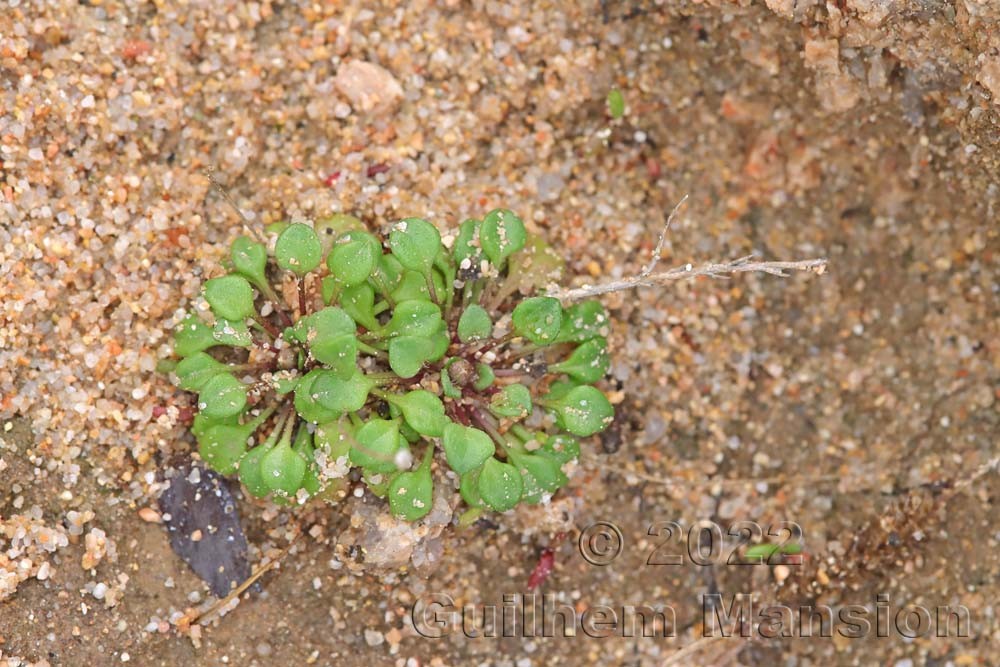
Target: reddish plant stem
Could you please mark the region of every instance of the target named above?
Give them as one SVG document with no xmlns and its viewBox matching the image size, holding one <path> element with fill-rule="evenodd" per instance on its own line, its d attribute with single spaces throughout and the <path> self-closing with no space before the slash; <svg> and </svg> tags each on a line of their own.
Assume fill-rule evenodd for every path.
<svg viewBox="0 0 1000 667">
<path fill-rule="evenodd" d="M 301 276 L 297 281 L 299 300 L 299 306 L 300 318 L 308 314 L 305 276 Z"/>
<path fill-rule="evenodd" d="M 254 316 L 253 319 L 265 329 L 273 338 L 277 339 L 280 335 L 281 332 L 276 329 L 273 324 L 268 321 L 265 317 L 261 316 Z"/>
<path fill-rule="evenodd" d="M 464 405 L 455 401 L 454 403 L 450 403 L 452 415 L 459 422 L 466 426 L 470 426 L 470 419 Z"/>
</svg>

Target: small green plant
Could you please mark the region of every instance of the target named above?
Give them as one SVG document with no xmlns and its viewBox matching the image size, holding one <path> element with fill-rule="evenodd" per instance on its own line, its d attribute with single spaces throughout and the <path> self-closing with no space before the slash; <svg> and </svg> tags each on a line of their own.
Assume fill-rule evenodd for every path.
<svg viewBox="0 0 1000 667">
<path fill-rule="evenodd" d="M 622 118 L 625 114 L 626 106 L 624 97 L 621 91 L 617 88 L 612 90 L 608 93 L 607 102 L 608 112 L 612 119 L 616 120 Z"/>
<path fill-rule="evenodd" d="M 243 235 L 231 243 L 227 274 L 207 280 L 202 291 L 213 321 L 189 314 L 176 330 L 173 347 L 180 360 L 173 368 L 179 387 L 199 394 L 193 428 L 202 460 L 224 475 L 237 474 L 249 494 L 283 503 L 303 503 L 313 496 L 335 501 L 344 495 L 350 470 L 357 469 L 369 489 L 386 498 L 394 515 L 412 521 L 427 515 L 432 505 L 432 467 L 445 465 L 455 473 L 470 519 L 485 510 L 506 511 L 521 503 L 540 503 L 568 481 L 561 467 L 579 456 L 579 441 L 608 427 L 614 411 L 606 395 L 592 385 L 608 372 L 607 314 L 598 301 L 582 301 L 567 307 L 541 291 L 560 275 L 563 262 L 510 211 L 498 208 L 479 220 L 466 220 L 446 244 L 434 224 L 414 217 L 399 221 L 384 240 L 369 233 L 355 217 L 340 215 L 316 225 L 278 223 L 267 229 L 276 236 L 272 249 Z"/>
</svg>

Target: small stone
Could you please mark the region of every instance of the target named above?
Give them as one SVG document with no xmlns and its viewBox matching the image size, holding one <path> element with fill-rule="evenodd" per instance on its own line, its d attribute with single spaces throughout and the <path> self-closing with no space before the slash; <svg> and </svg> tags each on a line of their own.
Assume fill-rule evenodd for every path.
<svg viewBox="0 0 1000 667">
<path fill-rule="evenodd" d="M 153 523 L 161 523 L 161 516 L 156 510 L 150 507 L 143 507 L 138 512 L 139 516 L 143 521 Z"/>
<path fill-rule="evenodd" d="M 340 66 L 335 76 L 334 83 L 338 91 L 348 100 L 355 111 L 374 112 L 390 112 L 403 95 L 403 89 L 393 75 L 383 67 L 366 61 L 353 60 Z"/>
<path fill-rule="evenodd" d="M 985 59 L 976 77 L 977 81 L 991 93 L 994 104 L 1000 105 L 1000 56 L 996 56 Z"/>
<path fill-rule="evenodd" d="M 101 582 L 96 585 L 93 590 L 92 594 L 95 599 L 103 600 L 108 591 L 108 587 L 105 583 Z"/>
<path fill-rule="evenodd" d="M 384 635 L 380 632 L 372 630 L 365 630 L 364 633 L 365 640 L 368 645 L 373 647 L 381 645 L 385 640 Z"/>
</svg>

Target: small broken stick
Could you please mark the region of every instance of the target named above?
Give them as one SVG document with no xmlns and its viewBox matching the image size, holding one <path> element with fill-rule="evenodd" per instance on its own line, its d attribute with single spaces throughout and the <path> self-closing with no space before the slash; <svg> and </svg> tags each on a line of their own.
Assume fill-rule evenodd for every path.
<svg viewBox="0 0 1000 667">
<path fill-rule="evenodd" d="M 652 273 L 659 260 L 666 234 L 673 221 L 687 199 L 686 194 L 669 214 L 654 250 L 651 261 L 639 275 L 620 280 L 611 281 L 597 285 L 585 285 L 575 288 L 565 288 L 557 287 L 549 290 L 546 295 L 564 301 L 573 301 L 615 292 L 662 284 L 672 281 L 693 279 L 702 276 L 717 278 L 724 278 L 730 274 L 752 272 L 761 272 L 782 277 L 790 276 L 789 271 L 810 271 L 819 275 L 824 274 L 828 261 L 824 258 L 793 261 L 753 261 L 756 255 L 749 255 L 722 263 L 712 263 L 696 266 L 689 264 L 656 274 Z"/>
<path fill-rule="evenodd" d="M 205 625 L 226 608 L 261 577 L 281 561 L 304 533 L 299 529 L 296 534 L 281 552 L 255 569 L 251 575 L 225 597 L 214 602 L 208 602 L 200 607 L 187 610 L 185 614 L 176 621 L 177 630 L 183 633 L 189 631 L 192 624 L 196 622 L 201 625 Z"/>
</svg>

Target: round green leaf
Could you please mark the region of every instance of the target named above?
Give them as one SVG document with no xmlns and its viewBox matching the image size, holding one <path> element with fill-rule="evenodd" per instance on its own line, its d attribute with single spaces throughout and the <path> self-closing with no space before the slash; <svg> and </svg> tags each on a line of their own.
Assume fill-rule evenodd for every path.
<svg viewBox="0 0 1000 667">
<path fill-rule="evenodd" d="M 199 410 L 211 418 L 223 418 L 238 414 L 244 410 L 247 400 L 247 394 L 245 385 L 228 373 L 220 373 L 210 378 L 203 386 L 199 394 Z"/>
<path fill-rule="evenodd" d="M 184 357 L 201 352 L 220 343 L 213 337 L 213 330 L 195 315 L 190 314 L 179 324 L 174 337 L 174 350 L 177 355 Z"/>
<path fill-rule="evenodd" d="M 199 451 L 201 457 L 209 467 L 223 475 L 232 475 L 236 470 L 239 462 L 247 451 L 248 440 L 257 426 L 256 422 L 245 425 L 216 425 L 207 429 L 202 436 L 198 437 Z"/>
<path fill-rule="evenodd" d="M 377 330 L 379 326 L 374 313 L 374 290 L 371 285 L 363 283 L 355 286 L 346 288 L 341 293 L 339 302 L 344 311 L 348 313 L 353 320 L 370 330 Z"/>
<path fill-rule="evenodd" d="M 480 276 L 483 252 L 479 245 L 479 229 L 482 224 L 479 220 L 469 219 L 458 226 L 458 234 L 455 238 L 455 243 L 452 247 L 451 255 L 458 269 L 458 277 L 464 280 L 472 280 Z"/>
<path fill-rule="evenodd" d="M 199 412 L 194 417 L 191 426 L 191 431 L 197 438 L 201 438 L 209 429 L 217 425 L 240 425 L 239 415 L 232 415 L 228 417 L 220 418 L 215 418 L 207 416 L 203 412 Z"/>
<path fill-rule="evenodd" d="M 547 401 L 552 402 L 562 399 L 569 391 L 581 385 L 571 380 L 565 379 L 563 380 L 557 380 L 551 383 L 548 391 L 544 398 Z"/>
<path fill-rule="evenodd" d="M 492 263 L 498 267 L 502 267 L 506 259 L 511 255 L 524 247 L 526 240 L 526 231 L 522 220 L 511 211 L 504 209 L 495 209 L 485 216 L 479 231 L 480 240 L 483 251 Z"/>
<path fill-rule="evenodd" d="M 459 491 L 461 496 L 467 505 L 476 508 L 480 508 L 484 506 L 483 500 L 479 493 L 478 482 L 482 467 L 471 470 L 465 474 L 461 475 Z"/>
<path fill-rule="evenodd" d="M 356 332 L 356 324 L 349 314 L 341 308 L 329 306 L 299 319 L 291 330 L 291 337 L 301 343 L 308 345 L 320 338 L 332 338 L 347 334 L 352 334 Z"/>
<path fill-rule="evenodd" d="M 532 454 L 512 453 L 512 457 L 522 477 L 523 483 L 523 501 L 532 504 L 542 501 L 545 495 L 551 494 L 566 484 L 568 480 L 557 462 L 545 456 Z"/>
<path fill-rule="evenodd" d="M 580 446 L 578 441 L 569 434 L 558 434 L 545 437 L 541 448 L 536 452 L 540 455 L 547 455 L 561 465 L 578 458 L 580 453 Z"/>
<path fill-rule="evenodd" d="M 449 420 L 445 415 L 445 409 L 443 403 L 435 394 L 423 389 L 417 389 L 402 395 L 385 395 L 386 400 L 397 407 L 401 411 L 406 422 L 418 433 L 426 436 L 439 437 Z"/>
<path fill-rule="evenodd" d="M 417 300 L 432 301 L 425 276 L 415 271 L 407 269 L 402 273 L 400 281 L 391 293 L 392 299 L 397 303 L 410 300 Z M 431 275 L 435 286 L 436 294 L 443 294 L 445 290 L 444 282 L 441 276 L 437 271 L 433 271 Z"/>
<path fill-rule="evenodd" d="M 595 382 L 604 376 L 608 371 L 610 364 L 606 339 L 602 337 L 596 337 L 579 345 L 565 361 L 548 366 L 550 371 L 565 373 L 578 382 L 587 383 Z"/>
<path fill-rule="evenodd" d="M 349 420 L 344 419 L 323 424 L 317 427 L 314 437 L 315 447 L 325 452 L 330 461 L 337 462 L 340 458 L 349 456 L 349 452 L 354 440 L 354 428 Z"/>
<path fill-rule="evenodd" d="M 425 278 L 419 272 L 407 269 L 402 274 L 399 283 L 393 290 L 391 294 L 392 299 L 397 303 L 410 300 L 421 300 L 430 301 L 430 295 Z"/>
<path fill-rule="evenodd" d="M 557 423 L 566 430 L 575 435 L 583 437 L 589 436 L 603 430 L 612 422 L 614 414 L 613 407 L 603 393 L 593 386 L 586 385 L 573 388 L 553 406 L 557 414 Z"/>
<path fill-rule="evenodd" d="M 442 443 L 449 466 L 459 475 L 463 475 L 480 466 L 495 453 L 495 446 L 489 435 L 478 429 L 450 422 L 443 429 Z"/>
<path fill-rule="evenodd" d="M 430 336 L 430 340 L 432 345 L 430 357 L 427 360 L 433 363 L 443 359 L 451 343 L 451 339 L 448 333 L 447 327 L 443 319 L 436 332 Z"/>
<path fill-rule="evenodd" d="M 354 464 L 373 472 L 380 473 L 392 472 L 396 470 L 395 456 L 402 443 L 398 423 L 393 420 L 371 419 L 359 428 L 355 434 L 355 441 L 350 451 L 350 458 Z"/>
<path fill-rule="evenodd" d="M 389 340 L 389 364 L 391 369 L 402 378 L 411 378 L 419 372 L 425 362 L 431 358 L 435 351 L 433 342 L 427 338 L 415 336 L 401 336 Z"/>
<path fill-rule="evenodd" d="M 323 254 L 328 253 L 338 239 L 348 232 L 359 231 L 363 233 L 364 223 L 356 217 L 348 214 L 338 213 L 326 218 L 315 222 L 314 229 L 320 241 Z"/>
<path fill-rule="evenodd" d="M 331 369 L 339 378 L 346 379 L 351 377 L 355 374 L 358 351 L 357 340 L 354 334 L 349 334 L 333 338 L 323 338 L 313 343 L 310 347 L 310 351 L 313 357 Z"/>
<path fill-rule="evenodd" d="M 280 235 L 291 223 L 287 221 L 278 221 L 269 224 L 265 226 L 265 231 L 269 234 L 275 234 Z"/>
<path fill-rule="evenodd" d="M 306 461 L 297 453 L 293 451 L 288 440 L 284 440 L 264 454 L 260 462 L 260 473 L 264 482 L 271 490 L 288 497 L 294 496 L 300 487 L 307 468 Z"/>
<path fill-rule="evenodd" d="M 489 337 L 492 330 L 492 322 L 488 313 L 483 307 L 477 304 L 472 304 L 467 307 L 460 317 L 457 328 L 458 337 L 463 342 L 485 339 Z"/>
<path fill-rule="evenodd" d="M 416 471 L 400 473 L 393 478 L 388 488 L 387 495 L 392 513 L 398 517 L 411 521 L 419 520 L 430 512 L 432 504 L 433 485 L 430 470 L 422 466 Z"/>
<path fill-rule="evenodd" d="M 490 458 L 484 463 L 478 478 L 477 486 L 479 494 L 484 502 L 495 511 L 503 512 L 512 508 L 520 501 L 523 489 L 522 477 L 514 466 L 508 463 L 503 463 L 495 458 Z"/>
<path fill-rule="evenodd" d="M 541 345 L 546 345 L 553 342 L 559 333 L 562 317 L 562 310 L 560 302 L 556 299 L 551 297 L 532 297 L 521 302 L 513 309 L 512 318 L 515 331 L 532 342 Z"/>
<path fill-rule="evenodd" d="M 301 378 L 295 389 L 294 396 L 294 406 L 298 414 L 307 421 L 313 423 L 324 423 L 336 420 L 342 415 L 341 411 L 333 410 L 321 405 L 317 400 L 320 395 L 316 391 L 314 386 L 318 379 L 325 376 L 335 377 L 330 371 L 319 369 L 314 369 Z"/>
<path fill-rule="evenodd" d="M 523 294 L 527 295 L 546 290 L 550 285 L 561 283 L 565 267 L 565 260 L 539 236 L 529 233 L 526 245 L 510 261 L 507 279 L 503 285 L 512 291 L 518 290 Z"/>
<path fill-rule="evenodd" d="M 262 244 L 254 241 L 246 236 L 239 236 L 233 242 L 230 249 L 230 256 L 235 271 L 258 286 L 266 284 L 267 248 Z"/>
<path fill-rule="evenodd" d="M 176 365 L 175 372 L 179 381 L 180 388 L 189 391 L 200 391 L 207 381 L 216 375 L 229 372 L 229 367 L 204 352 L 198 352 L 183 359 Z"/>
<path fill-rule="evenodd" d="M 352 240 L 348 237 L 345 241 L 336 243 L 327 258 L 327 265 L 333 275 L 342 283 L 347 286 L 352 286 L 365 282 L 371 274 L 381 253 L 379 247 L 374 247 L 365 239 Z"/>
<path fill-rule="evenodd" d="M 340 377 L 345 379 L 351 377 L 356 369 L 357 347 L 356 333 L 357 325 L 344 309 L 333 307 L 327 307 L 299 320 L 291 331 L 291 337 L 307 345 L 313 357 L 330 368 Z"/>
<path fill-rule="evenodd" d="M 318 267 L 322 259 L 323 250 L 319 239 L 315 231 L 310 226 L 300 223 L 293 223 L 282 232 L 276 241 L 275 248 L 275 258 L 280 267 L 301 276 L 312 271 Z"/>
<path fill-rule="evenodd" d="M 229 320 L 219 317 L 216 322 L 212 334 L 214 339 L 218 344 L 227 345 L 235 347 L 249 347 L 252 343 L 252 336 L 249 328 L 243 320 Z"/>
<path fill-rule="evenodd" d="M 352 412 L 359 410 L 365 405 L 369 392 L 376 383 L 359 371 L 346 380 L 338 376 L 334 372 L 319 370 L 312 386 L 312 397 L 323 407 L 339 416 L 345 413 Z"/>
<path fill-rule="evenodd" d="M 606 335 L 609 319 L 606 311 L 601 303 L 597 301 L 584 301 L 571 306 L 564 311 L 559 333 L 555 342 L 583 342 L 600 335 Z"/>
<path fill-rule="evenodd" d="M 474 219 L 468 219 L 461 224 L 452 251 L 454 261 L 458 269 L 458 277 L 463 280 L 468 280 L 478 278 L 481 272 L 482 252 L 478 242 L 478 238 L 481 222 Z"/>
<path fill-rule="evenodd" d="M 441 246 L 441 239 L 440 234 L 434 225 L 425 220 L 417 218 L 406 218 L 397 223 L 389 234 L 389 246 L 393 254 L 405 268 L 415 270 L 426 276 L 430 271 L 435 258 Z"/>
<path fill-rule="evenodd" d="M 506 386 L 491 399 L 490 410 L 499 416 L 517 419 L 521 419 L 529 415 L 532 410 L 532 399 L 528 388 L 520 384 L 511 384 Z"/>
<path fill-rule="evenodd" d="M 265 483 L 261 471 L 261 460 L 270 447 L 264 445 L 260 445 L 249 450 L 240 460 L 238 477 L 250 495 L 259 498 L 267 497 L 271 490 Z"/>
<path fill-rule="evenodd" d="M 405 268 L 393 254 L 382 254 L 377 261 L 376 267 L 372 275 L 372 280 L 375 285 L 379 287 L 382 292 L 391 292 L 399 283 Z"/>
<path fill-rule="evenodd" d="M 440 306 L 429 301 L 415 300 L 399 302 L 393 310 L 392 316 L 385 329 L 392 336 L 419 336 L 428 337 L 437 332 L 442 322 Z"/>
<path fill-rule="evenodd" d="M 204 295 L 213 311 L 217 316 L 227 320 L 241 321 L 254 313 L 253 290 L 247 279 L 239 275 L 232 274 L 208 280 L 204 286 Z"/>
</svg>

